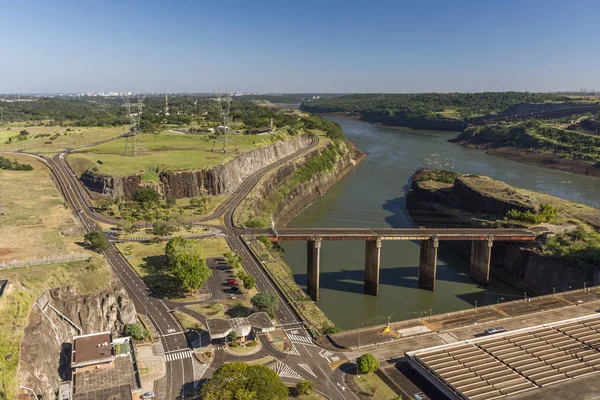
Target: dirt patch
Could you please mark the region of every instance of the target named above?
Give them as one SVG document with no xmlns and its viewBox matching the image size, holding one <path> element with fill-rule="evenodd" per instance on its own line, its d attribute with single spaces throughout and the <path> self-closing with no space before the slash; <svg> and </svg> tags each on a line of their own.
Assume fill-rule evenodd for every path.
<svg viewBox="0 0 600 400">
<path fill-rule="evenodd" d="M 5 256 L 11 254 L 15 252 L 15 250 L 11 248 L 0 248 L 0 256 Z"/>
</svg>

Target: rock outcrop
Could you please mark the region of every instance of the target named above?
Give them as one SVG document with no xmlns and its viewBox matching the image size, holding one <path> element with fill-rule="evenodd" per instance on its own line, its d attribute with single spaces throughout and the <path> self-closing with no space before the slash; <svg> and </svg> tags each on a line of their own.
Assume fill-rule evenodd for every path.
<svg viewBox="0 0 600 400">
<path fill-rule="evenodd" d="M 151 184 L 161 193 L 165 196 L 178 198 L 195 197 L 204 193 L 213 196 L 226 195 L 235 192 L 243 181 L 257 171 L 308 146 L 311 142 L 309 135 L 303 135 L 295 138 L 277 142 L 267 146 L 257 148 L 240 154 L 228 162 L 207 169 L 191 171 L 163 171 L 159 173 L 159 183 Z M 84 185 L 93 191 L 110 194 L 113 198 L 121 196 L 131 200 L 137 188 L 145 185 L 140 175 L 134 175 L 121 178 L 115 177 L 102 176 L 87 170 L 80 178 Z"/>
<path fill-rule="evenodd" d="M 413 177 L 406 199 L 407 209 L 415 222 L 424 227 L 480 227 L 484 225 L 496 226 L 499 219 L 503 225 L 502 217 L 511 209 L 536 213 L 540 207 L 540 201 L 532 195 L 516 189 L 502 182 L 486 177 L 462 175 L 457 176 L 453 183 L 440 182 L 426 179 L 430 171 L 420 169 Z M 540 253 L 541 242 L 531 244 L 495 242 L 492 250 L 491 275 L 530 295 L 541 295 L 563 290 L 569 287 L 581 287 L 584 281 L 589 286 L 600 284 L 600 268 L 593 266 L 584 269 L 562 258 Z M 596 227 L 600 212 L 583 204 L 573 208 L 579 214 L 567 215 Z M 441 246 L 446 247 L 469 262 L 470 256 L 470 242 L 441 242 Z M 553 198 L 558 204 L 565 203 L 563 210 L 567 210 L 567 203 L 573 203 L 540 194 L 540 198 L 547 200 Z"/>
<path fill-rule="evenodd" d="M 110 288 L 99 293 L 81 296 L 68 286 L 48 290 L 37 300 L 30 315 L 21 345 L 18 378 L 22 385 L 32 388 L 46 399 L 54 398 L 60 382 L 70 379 L 70 358 L 72 337 L 78 335 L 79 331 L 48 305 L 51 305 L 68 318 L 85 333 L 108 331 L 120 336 L 123 332 L 125 325 L 136 322 L 136 310 L 120 281 L 114 280 Z"/>
</svg>

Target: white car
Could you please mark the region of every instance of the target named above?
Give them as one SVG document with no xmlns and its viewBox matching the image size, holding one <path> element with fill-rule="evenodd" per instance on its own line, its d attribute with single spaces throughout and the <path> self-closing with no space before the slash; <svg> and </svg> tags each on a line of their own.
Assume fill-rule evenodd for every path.
<svg viewBox="0 0 600 400">
<path fill-rule="evenodd" d="M 155 398 L 155 394 L 152 392 L 147 392 L 142 395 L 141 394 L 141 399 L 151 399 Z"/>
</svg>

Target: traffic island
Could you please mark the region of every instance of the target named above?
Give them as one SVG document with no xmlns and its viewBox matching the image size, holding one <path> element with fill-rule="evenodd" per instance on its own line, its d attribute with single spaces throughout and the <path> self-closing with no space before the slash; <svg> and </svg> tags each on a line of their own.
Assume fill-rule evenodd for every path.
<svg viewBox="0 0 600 400">
<path fill-rule="evenodd" d="M 244 342 L 240 343 L 235 342 L 229 343 L 223 347 L 225 352 L 231 355 L 236 356 L 247 356 L 255 354 L 259 352 L 262 348 L 262 344 L 257 336 L 255 340 L 248 340 Z"/>
</svg>

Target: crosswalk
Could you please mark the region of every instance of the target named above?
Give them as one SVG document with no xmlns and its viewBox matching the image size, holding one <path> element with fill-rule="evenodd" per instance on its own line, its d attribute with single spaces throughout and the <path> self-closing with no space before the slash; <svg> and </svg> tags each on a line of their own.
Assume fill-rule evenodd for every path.
<svg viewBox="0 0 600 400">
<path fill-rule="evenodd" d="M 165 357 L 166 361 L 172 361 L 189 358 L 192 357 L 192 352 L 189 350 L 182 350 L 184 351 L 179 351 L 171 353 L 165 354 Z"/>
<path fill-rule="evenodd" d="M 309 337 L 301 335 L 299 335 L 288 333 L 288 337 L 289 337 L 291 341 L 295 342 L 306 343 L 312 343 L 311 339 Z"/>
<path fill-rule="evenodd" d="M 300 352 L 297 349 L 293 343 L 292 342 L 291 349 L 284 352 L 294 355 L 300 356 Z"/>
<path fill-rule="evenodd" d="M 221 344 L 216 344 L 218 345 L 213 345 L 214 350 L 224 350 L 226 346 L 227 345 Z"/>
<path fill-rule="evenodd" d="M 269 366 L 269 368 L 276 372 L 278 376 L 283 377 L 298 379 L 302 379 L 302 376 L 298 373 L 296 372 L 287 365 L 281 362 L 276 363 L 276 364 Z"/>
</svg>

